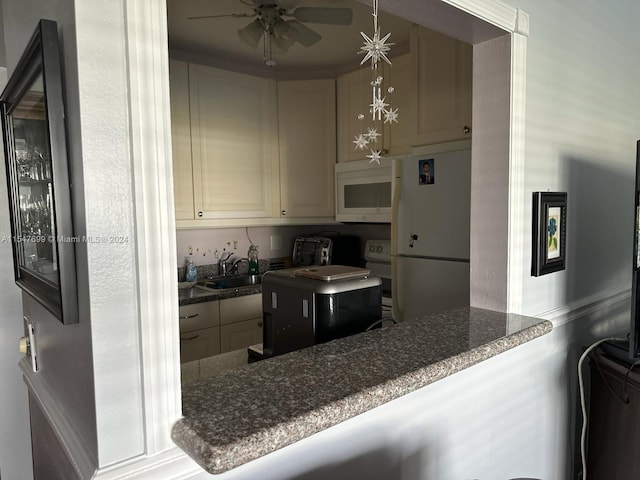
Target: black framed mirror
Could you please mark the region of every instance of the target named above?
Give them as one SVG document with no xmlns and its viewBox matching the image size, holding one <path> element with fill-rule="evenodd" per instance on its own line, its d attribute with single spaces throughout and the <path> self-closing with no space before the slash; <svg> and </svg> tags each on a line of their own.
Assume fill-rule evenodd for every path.
<svg viewBox="0 0 640 480">
<path fill-rule="evenodd" d="M 75 238 L 73 229 L 70 188 L 67 157 L 65 117 L 61 63 L 56 22 L 41 19 L 0 98 L 0 103 L 8 187 L 15 275 L 17 285 L 34 298 L 64 323 L 78 323 L 75 257 Z"/>
</svg>

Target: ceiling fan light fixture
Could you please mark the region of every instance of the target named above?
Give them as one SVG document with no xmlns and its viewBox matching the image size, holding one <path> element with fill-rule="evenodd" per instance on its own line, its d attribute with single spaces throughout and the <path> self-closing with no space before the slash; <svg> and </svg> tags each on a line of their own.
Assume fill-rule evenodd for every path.
<svg viewBox="0 0 640 480">
<path fill-rule="evenodd" d="M 256 49 L 261 40 L 263 41 L 264 61 L 269 66 L 274 66 L 273 51 L 280 53 L 285 52 L 297 42 L 304 47 L 310 47 L 320 41 L 322 36 L 303 23 L 311 23 L 346 26 L 351 24 L 353 15 L 351 8 L 318 7 L 296 7 L 301 0 L 238 0 L 253 9 L 252 13 L 240 13 L 218 14 L 188 17 L 190 19 L 219 18 L 224 17 L 241 18 L 254 17 L 254 20 L 244 27 L 237 30 L 237 34 L 242 42 Z"/>
<path fill-rule="evenodd" d="M 247 44 L 253 48 L 257 48 L 259 42 L 263 35 L 265 31 L 263 26 L 257 18 L 246 26 L 237 30 L 237 34 L 242 41 Z"/>
<path fill-rule="evenodd" d="M 275 50 L 279 53 L 286 53 L 291 45 L 291 42 L 285 37 L 279 37 L 275 35 L 273 35 L 272 42 L 272 47 L 276 47 L 273 49 Z"/>
<path fill-rule="evenodd" d="M 276 21 L 275 21 L 272 28 L 273 33 L 276 38 L 279 38 L 284 37 L 284 38 L 288 37 L 289 31 L 290 30 L 288 24 L 284 21 L 280 19 Z"/>
</svg>

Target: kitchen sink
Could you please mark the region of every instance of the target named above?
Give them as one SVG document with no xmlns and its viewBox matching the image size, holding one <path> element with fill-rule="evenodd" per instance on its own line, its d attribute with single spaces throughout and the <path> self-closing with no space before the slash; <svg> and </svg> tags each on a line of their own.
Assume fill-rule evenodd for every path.
<svg viewBox="0 0 640 480">
<path fill-rule="evenodd" d="M 186 289 L 187 288 L 179 289 L 179 299 L 185 299 L 196 298 L 207 295 L 211 295 L 211 290 L 199 285 L 195 285 L 190 288 Z"/>
<path fill-rule="evenodd" d="M 219 277 L 210 279 L 206 279 L 198 282 L 198 286 L 212 290 L 216 290 L 237 288 L 261 284 L 262 275 L 235 275 L 237 276 Z"/>
</svg>

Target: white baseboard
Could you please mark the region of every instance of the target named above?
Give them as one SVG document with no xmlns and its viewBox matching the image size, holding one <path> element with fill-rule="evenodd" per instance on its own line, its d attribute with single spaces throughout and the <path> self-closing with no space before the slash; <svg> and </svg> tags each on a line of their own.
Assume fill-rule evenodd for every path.
<svg viewBox="0 0 640 480">
<path fill-rule="evenodd" d="M 181 449 L 175 448 L 150 456 L 137 457 L 125 462 L 121 462 L 116 465 L 97 470 L 92 478 L 94 480 L 156 480 L 160 478 L 168 480 L 193 480 L 210 478 L 210 474 L 205 471 Z"/>
<path fill-rule="evenodd" d="M 551 321 L 555 327 L 559 326 L 577 319 L 610 307 L 620 302 L 628 301 L 631 293 L 629 285 L 621 285 L 616 287 L 598 292 L 598 293 L 571 303 L 533 316 Z"/>
</svg>

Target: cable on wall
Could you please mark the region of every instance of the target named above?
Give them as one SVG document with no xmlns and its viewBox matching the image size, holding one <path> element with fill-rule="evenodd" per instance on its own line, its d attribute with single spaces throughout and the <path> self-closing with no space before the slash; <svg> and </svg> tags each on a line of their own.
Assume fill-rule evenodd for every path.
<svg viewBox="0 0 640 480">
<path fill-rule="evenodd" d="M 587 416 L 582 366 L 584 361 L 593 350 L 601 344 L 610 341 L 626 341 L 623 339 L 612 337 L 610 338 L 603 339 L 594 343 L 585 350 L 578 361 L 578 374 L 580 397 L 581 406 L 583 421 L 581 432 L 581 439 L 580 446 L 581 450 L 582 472 L 581 480 L 587 480 L 586 456 L 585 449 L 587 425 Z M 616 395 L 620 400 L 624 402 L 624 399 L 622 399 Z"/>
</svg>

